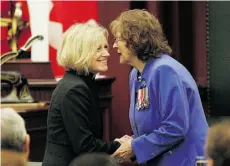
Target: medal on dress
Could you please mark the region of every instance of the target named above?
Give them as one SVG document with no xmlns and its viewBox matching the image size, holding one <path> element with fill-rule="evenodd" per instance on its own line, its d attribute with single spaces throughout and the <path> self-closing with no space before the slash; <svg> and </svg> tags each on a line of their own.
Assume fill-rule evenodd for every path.
<svg viewBox="0 0 230 166">
<path fill-rule="evenodd" d="M 144 88 L 145 94 L 144 92 L 145 96 L 144 94 L 143 107 L 146 108 L 144 109 L 149 108 L 149 97 L 148 88 L 146 88 L 148 87 Z"/>
<path fill-rule="evenodd" d="M 138 110 L 143 109 L 142 106 L 143 108 L 142 102 L 143 104 L 144 96 L 144 90 L 143 89 L 139 89 L 137 93 L 137 108 Z"/>
<path fill-rule="evenodd" d="M 142 82 L 141 83 L 140 89 L 137 90 L 137 101 L 136 106 L 138 110 L 143 110 L 149 108 L 150 103 L 149 100 L 149 94 L 147 86 L 146 88 L 146 83 L 144 79 L 142 78 L 140 72 L 137 77 L 138 82 Z"/>
<path fill-rule="evenodd" d="M 139 89 L 137 93 L 137 105 L 136 105 L 138 110 L 142 110 L 148 108 L 149 108 L 149 98 L 148 89 L 146 86 L 145 88 Z"/>
</svg>

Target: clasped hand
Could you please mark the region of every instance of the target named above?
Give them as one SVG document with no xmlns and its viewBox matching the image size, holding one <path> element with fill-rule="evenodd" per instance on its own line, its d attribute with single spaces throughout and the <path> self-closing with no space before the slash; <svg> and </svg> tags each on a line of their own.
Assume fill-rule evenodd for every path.
<svg viewBox="0 0 230 166">
<path fill-rule="evenodd" d="M 121 158 L 125 161 L 130 160 L 131 157 L 133 157 L 133 152 L 131 144 L 131 141 L 134 139 L 130 136 L 126 135 L 120 138 L 116 138 L 115 141 L 117 141 L 121 144 L 120 147 L 110 156 L 117 158 Z"/>
</svg>

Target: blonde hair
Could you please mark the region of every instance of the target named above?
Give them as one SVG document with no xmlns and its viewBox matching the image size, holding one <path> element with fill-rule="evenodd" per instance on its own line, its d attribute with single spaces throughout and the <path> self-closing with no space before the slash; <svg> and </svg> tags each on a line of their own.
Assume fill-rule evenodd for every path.
<svg viewBox="0 0 230 166">
<path fill-rule="evenodd" d="M 88 74 L 89 72 L 89 65 L 93 56 L 94 56 L 97 50 L 100 45 L 104 40 L 108 41 L 108 31 L 102 26 L 94 20 L 91 19 L 85 23 L 77 23 L 68 28 L 68 30 L 64 33 L 63 40 L 61 46 L 61 47 L 58 51 L 57 58 L 58 64 L 68 69 L 72 69 L 77 71 L 79 73 L 84 74 Z"/>
</svg>

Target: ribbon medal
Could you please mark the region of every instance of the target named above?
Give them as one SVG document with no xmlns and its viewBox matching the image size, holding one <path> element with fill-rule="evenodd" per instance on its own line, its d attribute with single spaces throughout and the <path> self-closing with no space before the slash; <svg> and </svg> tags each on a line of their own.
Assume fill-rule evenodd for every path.
<svg viewBox="0 0 230 166">
<path fill-rule="evenodd" d="M 137 93 L 137 108 L 138 110 L 142 110 L 148 108 L 149 108 L 149 99 L 148 88 L 144 87 L 146 88 L 139 89 Z"/>
</svg>

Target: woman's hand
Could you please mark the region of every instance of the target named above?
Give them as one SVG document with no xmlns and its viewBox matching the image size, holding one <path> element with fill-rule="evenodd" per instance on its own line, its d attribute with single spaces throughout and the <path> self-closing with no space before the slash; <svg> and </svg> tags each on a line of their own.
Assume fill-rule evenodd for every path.
<svg viewBox="0 0 230 166">
<path fill-rule="evenodd" d="M 131 137 L 127 137 L 125 138 L 121 137 L 123 138 L 119 140 L 122 142 L 120 147 L 110 156 L 115 157 L 120 157 L 124 159 L 129 159 L 134 156 L 133 151 L 131 146 L 131 142 L 133 138 Z"/>
<path fill-rule="evenodd" d="M 120 138 L 117 138 L 113 141 L 117 141 L 121 144 L 127 141 L 128 140 L 132 140 L 133 138 L 132 137 L 128 135 L 124 135 L 124 136 Z"/>
</svg>

